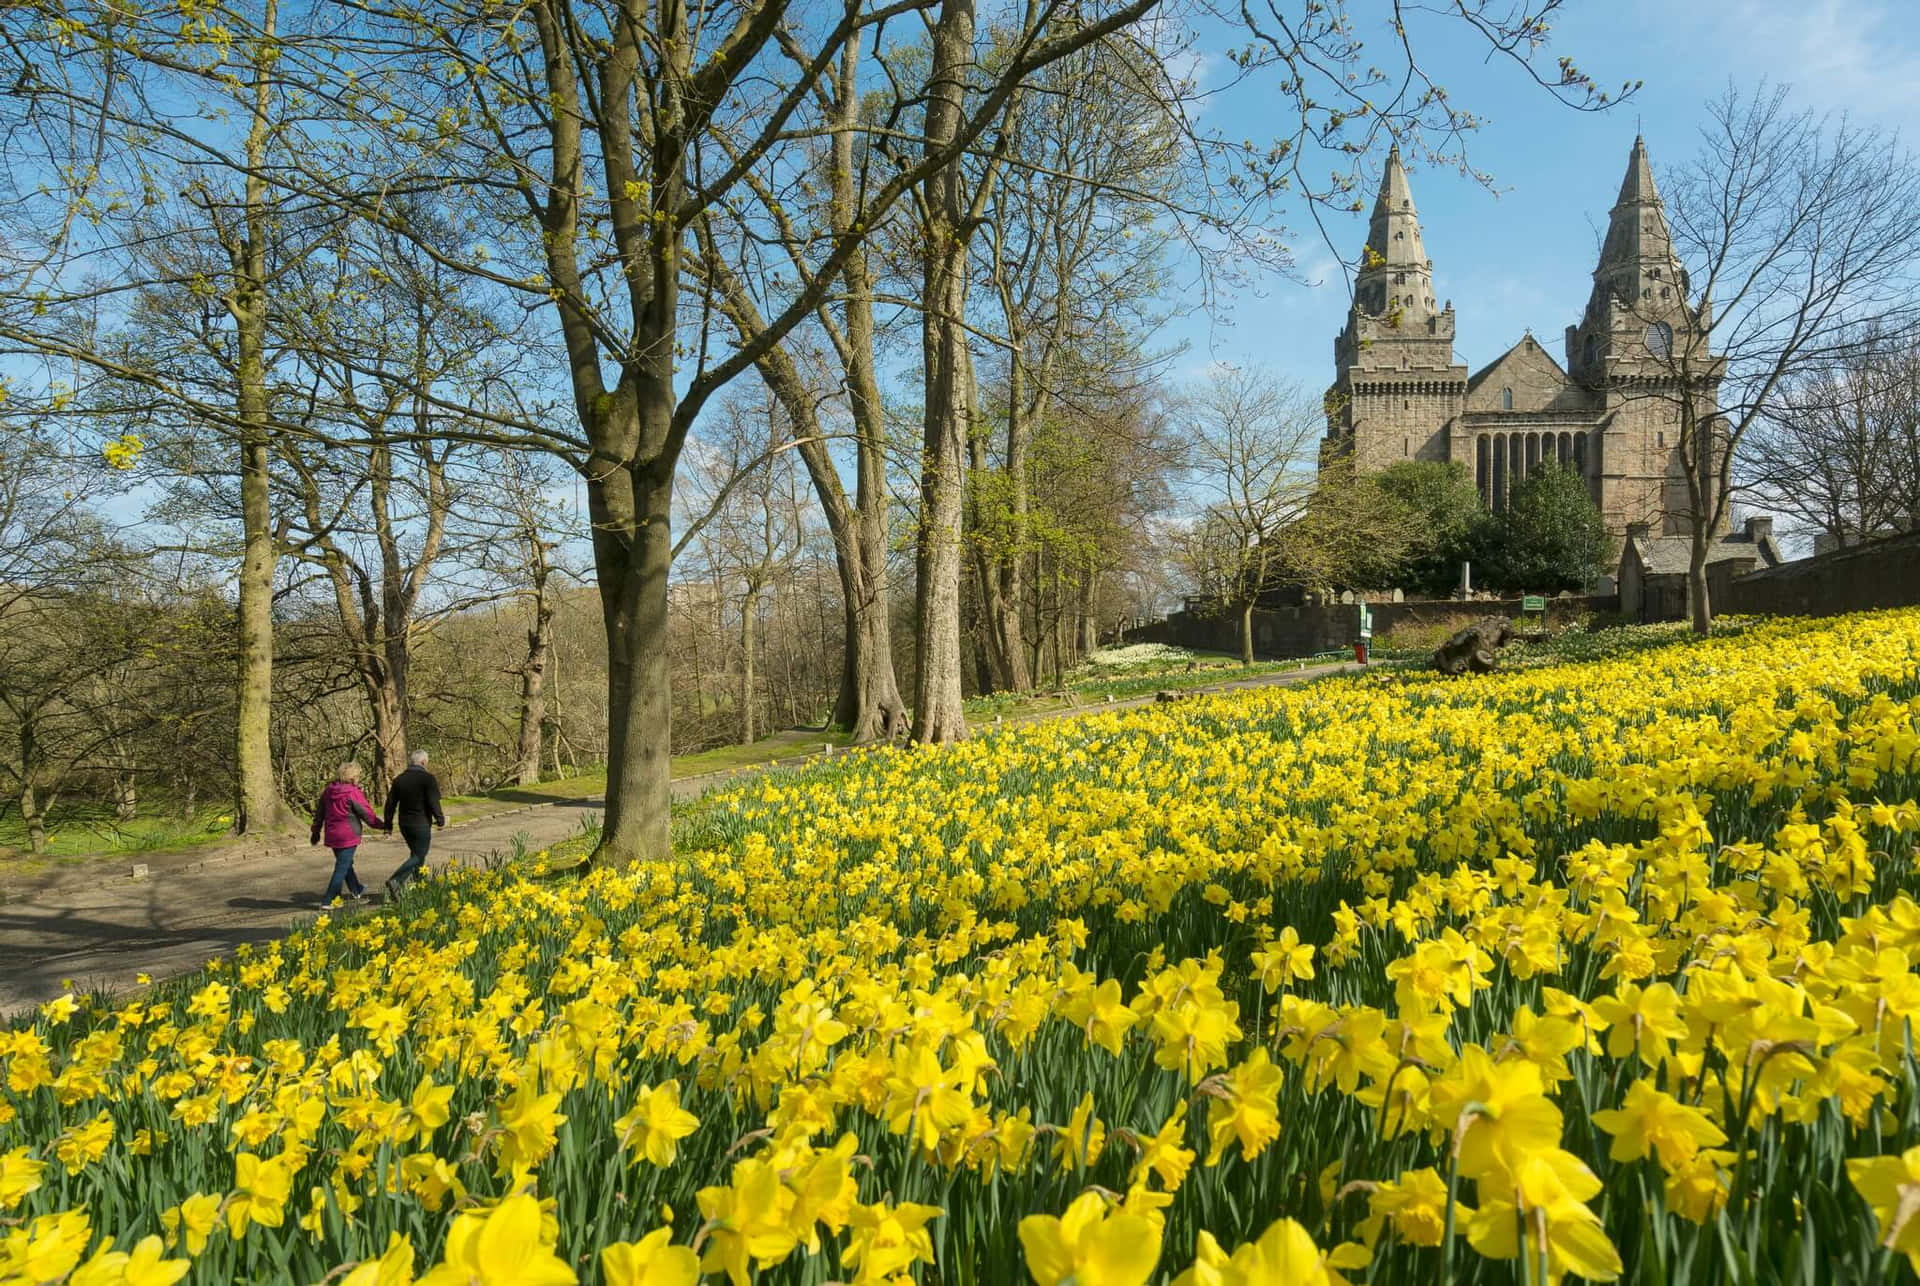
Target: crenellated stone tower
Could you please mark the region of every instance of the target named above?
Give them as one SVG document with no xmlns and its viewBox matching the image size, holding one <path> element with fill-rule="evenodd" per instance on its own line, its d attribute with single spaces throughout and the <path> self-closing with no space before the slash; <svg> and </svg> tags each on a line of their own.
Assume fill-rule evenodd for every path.
<svg viewBox="0 0 1920 1286">
<path fill-rule="evenodd" d="M 1689 310 L 1686 276 L 1676 256 L 1643 141 L 1636 137 L 1593 277 L 1592 291 L 1580 323 L 1567 329 L 1564 370 L 1529 332 L 1493 362 L 1471 375 L 1453 360 L 1454 311 L 1435 308 L 1432 272 L 1399 149 L 1389 152 L 1346 325 L 1335 341 L 1336 378 L 1328 392 L 1327 456 L 1348 455 L 1365 471 L 1403 460 L 1459 460 L 1470 469 L 1489 507 L 1503 508 L 1511 486 L 1548 460 L 1581 473 L 1616 538 L 1639 522 L 1671 535 L 1686 530 L 1686 488 L 1678 457 L 1679 390 L 1683 376 L 1704 390 L 1696 403 L 1711 409 L 1721 367 L 1699 341 L 1699 318 Z"/>
<path fill-rule="evenodd" d="M 1591 391 L 1603 418 L 1594 478 L 1601 509 L 1669 536 L 1686 533 L 1687 485 L 1677 449 L 1683 367 L 1708 386 L 1700 404 L 1715 407 L 1721 362 L 1703 352 L 1697 316 L 1689 306 L 1689 277 L 1674 252 L 1663 205 L 1656 189 L 1643 138 L 1636 137 L 1593 277 L 1593 287 L 1581 322 L 1566 329 L 1567 368 L 1574 381 Z"/>
<path fill-rule="evenodd" d="M 1389 154 L 1371 220 L 1347 324 L 1335 341 L 1336 380 L 1328 395 L 1329 447 L 1352 455 L 1358 468 L 1372 471 L 1400 459 L 1448 459 L 1446 424 L 1462 410 L 1468 375 L 1453 359 L 1455 319 L 1451 304 L 1436 309 L 1431 268 L 1402 160 L 1397 145 Z"/>
</svg>

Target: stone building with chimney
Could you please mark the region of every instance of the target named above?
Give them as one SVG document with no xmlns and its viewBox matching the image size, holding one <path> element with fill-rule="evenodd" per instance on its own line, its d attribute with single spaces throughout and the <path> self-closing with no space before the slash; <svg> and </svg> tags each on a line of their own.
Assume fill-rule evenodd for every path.
<svg viewBox="0 0 1920 1286">
<path fill-rule="evenodd" d="M 1615 540 L 1641 524 L 1664 536 L 1687 531 L 1687 489 L 1678 452 L 1680 414 L 1670 358 L 1694 333 L 1685 272 L 1675 254 L 1643 140 L 1636 137 L 1610 220 L 1583 315 L 1565 331 L 1563 366 L 1529 331 L 1490 364 L 1472 372 L 1454 360 L 1455 317 L 1451 302 L 1437 307 L 1433 271 L 1398 148 L 1390 152 L 1373 212 L 1347 322 L 1334 344 L 1336 378 L 1328 393 L 1328 434 L 1324 459 L 1347 455 L 1365 472 L 1404 460 L 1459 461 L 1469 469 L 1487 506 L 1502 510 L 1512 486 L 1546 461 L 1557 461 L 1584 477 Z M 1709 360 L 1707 403 L 1717 406 L 1717 377 Z"/>
</svg>

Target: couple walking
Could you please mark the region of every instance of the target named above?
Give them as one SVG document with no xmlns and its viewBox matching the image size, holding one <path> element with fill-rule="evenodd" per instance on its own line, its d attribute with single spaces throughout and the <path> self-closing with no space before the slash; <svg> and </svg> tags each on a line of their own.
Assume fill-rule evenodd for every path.
<svg viewBox="0 0 1920 1286">
<path fill-rule="evenodd" d="M 315 811 L 310 843 L 328 845 L 335 857 L 334 871 L 320 902 L 329 904 L 344 891 L 357 898 L 366 892 L 353 868 L 354 859 L 365 825 L 392 833 L 396 824 L 410 851 L 407 860 L 389 877 L 386 887 L 391 897 L 424 869 L 434 826 L 446 826 L 437 779 L 427 770 L 428 752 L 416 749 L 409 756 L 409 767 L 395 778 L 387 794 L 383 821 L 377 818 L 359 783 L 362 773 L 358 763 L 341 764 L 332 782 L 324 788 Z"/>
</svg>

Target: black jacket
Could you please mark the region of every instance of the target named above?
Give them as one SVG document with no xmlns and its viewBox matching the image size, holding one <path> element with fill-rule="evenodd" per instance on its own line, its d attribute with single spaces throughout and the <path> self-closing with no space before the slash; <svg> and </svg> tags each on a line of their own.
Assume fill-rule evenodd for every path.
<svg viewBox="0 0 1920 1286">
<path fill-rule="evenodd" d="M 397 816 L 401 823 L 432 821 L 443 826 L 447 823 L 441 807 L 439 786 L 434 776 L 423 767 L 414 766 L 407 769 L 394 779 L 385 801 L 385 821 L 390 828 Z"/>
</svg>

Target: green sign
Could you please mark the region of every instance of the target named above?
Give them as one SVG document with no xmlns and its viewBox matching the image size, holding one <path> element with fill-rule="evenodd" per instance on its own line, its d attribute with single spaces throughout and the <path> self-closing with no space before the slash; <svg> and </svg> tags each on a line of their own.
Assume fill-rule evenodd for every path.
<svg viewBox="0 0 1920 1286">
<path fill-rule="evenodd" d="M 1368 606 L 1364 603 L 1358 604 L 1359 612 L 1359 631 L 1361 639 L 1370 639 L 1372 635 L 1372 617 Z"/>
<path fill-rule="evenodd" d="M 1545 596 L 1527 595 L 1523 597 L 1522 609 L 1523 613 L 1544 613 L 1546 609 L 1546 600 Z"/>
</svg>

